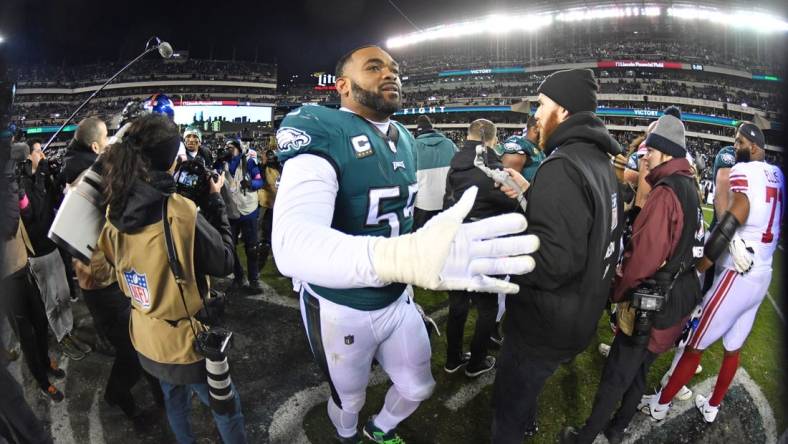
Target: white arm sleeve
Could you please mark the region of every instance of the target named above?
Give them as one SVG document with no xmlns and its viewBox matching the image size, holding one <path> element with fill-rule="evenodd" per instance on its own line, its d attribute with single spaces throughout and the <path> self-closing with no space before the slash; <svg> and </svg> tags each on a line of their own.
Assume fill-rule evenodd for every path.
<svg viewBox="0 0 788 444">
<path fill-rule="evenodd" d="M 335 201 L 339 186 L 334 168 L 327 160 L 315 155 L 302 154 L 286 161 L 274 205 L 272 240 L 272 248 L 277 268 L 285 275 L 313 284 L 335 289 L 373 287 L 380 287 L 386 284 L 378 279 L 372 264 L 372 248 L 375 238 L 371 236 L 355 236 L 346 234 L 331 228 Z"/>
</svg>

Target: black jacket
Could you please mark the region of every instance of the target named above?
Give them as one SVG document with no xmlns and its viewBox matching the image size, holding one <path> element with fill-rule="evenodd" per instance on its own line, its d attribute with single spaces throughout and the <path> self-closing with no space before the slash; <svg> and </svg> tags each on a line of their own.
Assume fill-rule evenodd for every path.
<svg viewBox="0 0 788 444">
<path fill-rule="evenodd" d="M 466 218 L 466 221 L 479 219 L 516 211 L 519 207 L 517 201 L 508 197 L 496 187 L 494 181 L 473 164 L 476 156 L 476 147 L 481 143 L 477 141 L 465 141 L 460 150 L 452 159 L 446 181 L 446 191 L 444 197 L 443 209 L 447 209 L 459 200 L 465 190 L 476 185 L 479 189 L 472 209 Z M 487 166 L 492 169 L 503 169 L 502 164 L 493 149 L 487 147 Z"/>
<path fill-rule="evenodd" d="M 50 253 L 58 247 L 47 236 L 54 219 L 53 196 L 55 189 L 48 171 L 47 163 L 43 159 L 39 164 L 37 171 L 33 174 L 28 163 L 26 171 L 22 174 L 21 183 L 29 200 L 29 212 L 23 217 L 24 225 L 35 253 L 30 256 L 39 257 Z"/>
<path fill-rule="evenodd" d="M 206 275 L 222 277 L 231 273 L 233 266 L 233 245 L 229 223 L 224 208 L 224 202 L 218 194 L 210 194 L 206 204 L 201 207 L 197 215 L 194 245 L 194 258 L 195 274 L 199 276 Z M 176 190 L 172 175 L 160 172 L 151 172 L 151 180 L 149 184 L 138 180 L 131 189 L 125 207 L 120 209 L 111 208 L 109 219 L 118 230 L 125 233 L 131 232 L 162 220 L 162 199 Z M 201 295 L 205 293 L 206 288 L 200 288 Z M 198 279 L 198 286 L 202 283 L 204 279 Z"/>
<path fill-rule="evenodd" d="M 62 189 L 67 184 L 74 182 L 80 174 L 94 163 L 98 156 L 91 148 L 78 142 L 74 139 L 69 146 L 63 160 L 63 165 L 60 173 L 58 176 L 58 184 Z"/>
<path fill-rule="evenodd" d="M 194 155 L 194 160 L 202 160 L 206 167 L 211 168 L 212 164 L 213 164 L 212 157 L 210 150 L 206 147 L 200 146 L 197 151 Z M 186 150 L 187 161 L 188 160 L 192 159 L 192 153 Z"/>
<path fill-rule="evenodd" d="M 566 360 L 585 349 L 595 333 L 597 324 L 609 297 L 611 279 L 614 275 L 623 223 L 623 209 L 614 172 L 608 154 L 617 154 L 621 149 L 600 120 L 590 111 L 572 115 L 558 126 L 547 142 L 546 158 L 540 166 L 527 193 L 528 207 L 526 214 L 529 234 L 536 234 L 540 240 L 540 249 L 532 255 L 537 265 L 532 273 L 512 277 L 512 281 L 520 285 L 520 293 L 507 298 L 506 338 L 518 349 L 553 360 Z"/>
</svg>

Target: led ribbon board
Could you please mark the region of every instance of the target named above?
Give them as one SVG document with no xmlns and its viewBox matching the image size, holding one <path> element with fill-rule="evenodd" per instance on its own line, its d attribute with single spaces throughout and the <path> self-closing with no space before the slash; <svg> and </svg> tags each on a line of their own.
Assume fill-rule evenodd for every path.
<svg viewBox="0 0 788 444">
<path fill-rule="evenodd" d="M 31 127 L 24 130 L 26 134 L 30 135 L 31 134 L 54 133 L 58 130 L 59 126 L 40 126 L 38 127 Z M 77 127 L 77 124 L 67 125 L 62 132 L 71 132 L 76 131 Z"/>
</svg>

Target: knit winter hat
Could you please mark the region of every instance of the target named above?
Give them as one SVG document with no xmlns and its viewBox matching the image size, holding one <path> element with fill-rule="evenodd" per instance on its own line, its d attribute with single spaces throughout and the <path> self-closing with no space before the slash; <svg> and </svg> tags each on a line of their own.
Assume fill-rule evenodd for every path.
<svg viewBox="0 0 788 444">
<path fill-rule="evenodd" d="M 645 143 L 648 147 L 658 150 L 675 158 L 686 156 L 685 128 L 681 120 L 670 114 L 665 114 L 658 119 L 656 126 L 646 138 Z"/>
<path fill-rule="evenodd" d="M 155 145 L 142 147 L 143 154 L 149 159 L 151 168 L 158 171 L 167 171 L 172 165 L 178 153 L 181 144 L 180 137 L 176 130 L 173 136 L 167 139 L 161 141 Z M 128 136 L 124 137 L 124 141 L 129 138 Z"/>
<path fill-rule="evenodd" d="M 202 144 L 202 135 L 200 130 L 196 128 L 189 127 L 184 130 L 183 136 L 184 140 L 188 135 L 195 135 Z"/>
<path fill-rule="evenodd" d="M 417 129 L 422 130 L 431 129 L 433 128 L 432 123 L 428 116 L 424 115 L 419 115 L 416 119 Z"/>
<path fill-rule="evenodd" d="M 592 70 L 588 69 L 569 69 L 555 72 L 544 79 L 537 90 L 537 94 L 542 93 L 563 107 L 572 114 L 579 112 L 588 111 L 595 112 L 597 107 L 597 92 L 599 88 Z"/>
</svg>

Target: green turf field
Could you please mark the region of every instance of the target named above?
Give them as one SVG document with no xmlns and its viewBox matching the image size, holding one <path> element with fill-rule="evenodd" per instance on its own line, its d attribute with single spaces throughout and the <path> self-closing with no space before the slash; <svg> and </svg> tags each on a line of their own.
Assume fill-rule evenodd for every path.
<svg viewBox="0 0 788 444">
<path fill-rule="evenodd" d="M 445 362 L 445 336 L 432 337 L 433 360 L 433 374 L 437 382 L 435 394 L 420 406 L 419 410 L 400 426 L 400 434 L 410 443 L 478 443 L 489 442 L 491 417 L 490 399 L 492 386 L 484 386 L 479 393 L 455 412 L 446 407 L 447 401 L 460 390 L 473 384 L 460 372 L 448 376 L 442 369 Z M 567 425 L 581 425 L 590 412 L 604 360 L 597 350 L 599 342 L 610 343 L 613 337 L 605 314 L 598 324 L 597 334 L 586 351 L 577 356 L 571 363 L 562 367 L 548 381 L 540 397 L 539 416 L 540 433 L 530 442 L 541 443 L 552 443 L 560 429 Z M 781 354 L 784 323 L 768 296 L 762 304 L 755 325 L 741 354 L 741 364 L 760 387 L 774 411 L 779 436 L 786 428 L 786 412 L 780 400 L 784 397 L 782 358 Z M 333 442 L 333 429 L 326 415 L 324 402 L 310 411 L 303 423 L 312 443 Z M 694 379 L 692 384 L 716 375 L 722 356 L 721 344 L 716 344 L 705 353 L 702 360 L 703 372 Z M 292 294 L 290 279 L 281 277 L 270 258 L 260 278 L 283 295 Z M 446 293 L 416 289 L 416 299 L 429 314 L 447 306 Z M 383 384 L 369 388 L 366 405 L 360 416 L 361 421 L 378 411 L 382 404 L 387 385 Z M 769 292 L 784 314 L 780 271 L 784 252 L 777 250 L 773 266 L 775 270 Z M 654 388 L 672 360 L 672 352 L 660 357 L 653 365 L 648 384 Z M 466 328 L 466 345 L 470 341 L 476 314 L 472 309 Z M 708 222 L 711 218 L 711 210 L 707 207 L 704 213 Z M 445 329 L 445 320 L 439 323 L 441 328 Z"/>
</svg>

